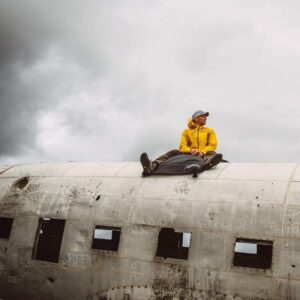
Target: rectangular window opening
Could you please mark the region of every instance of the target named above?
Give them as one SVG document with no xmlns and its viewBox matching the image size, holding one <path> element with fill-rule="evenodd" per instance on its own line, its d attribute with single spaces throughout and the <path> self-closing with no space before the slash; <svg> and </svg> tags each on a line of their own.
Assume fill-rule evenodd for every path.
<svg viewBox="0 0 300 300">
<path fill-rule="evenodd" d="M 13 219 L 13 218 L 0 217 L 0 238 L 7 239 L 9 239 L 12 227 Z"/>
<path fill-rule="evenodd" d="M 36 234 L 35 243 L 33 248 L 33 252 L 32 259 L 58 263 L 59 259 L 60 249 L 64 230 L 65 224 L 65 220 L 60 219 L 40 218 Z"/>
<path fill-rule="evenodd" d="M 104 250 L 117 252 L 119 244 L 121 232 L 121 228 L 117 227 L 96 226 L 94 230 L 94 233 L 92 245 L 92 249 Z"/>
<path fill-rule="evenodd" d="M 235 243 L 233 265 L 238 266 L 251 268 L 266 269 L 271 268 L 272 260 L 273 245 L 273 241 L 258 240 L 237 238 Z"/>
<path fill-rule="evenodd" d="M 156 256 L 165 258 L 188 259 L 188 254 L 190 245 L 191 233 L 179 232 L 175 232 L 175 230 L 171 228 L 162 228 L 159 233 L 157 251 Z"/>
</svg>

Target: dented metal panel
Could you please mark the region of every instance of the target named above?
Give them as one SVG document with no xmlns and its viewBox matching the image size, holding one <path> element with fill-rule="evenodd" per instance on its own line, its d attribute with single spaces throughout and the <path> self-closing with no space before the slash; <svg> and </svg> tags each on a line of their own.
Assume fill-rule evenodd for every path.
<svg viewBox="0 0 300 300">
<path fill-rule="evenodd" d="M 0 217 L 10 217 L 14 219 L 9 239 L 0 239 L 0 299 L 6 300 L 29 299 L 92 299 L 236 299 L 296 299 L 300 292 L 300 205 L 299 164 L 222 164 L 193 178 L 189 175 L 181 176 L 160 176 L 141 178 L 141 166 L 137 163 L 69 163 L 21 165 L 7 170 L 0 176 Z M 58 263 L 33 259 L 39 218 L 61 219 L 66 220 L 60 250 Z M 273 241 L 272 266 L 268 269 L 261 269 L 233 266 L 234 245 L 237 238 Z M 178 232 L 191 232 L 191 240 L 187 260 L 182 259 L 155 257 L 160 228 L 174 228 Z M 95 226 L 121 227 L 121 234 L 117 252 L 91 249 Z M 29 178 L 20 184 L 16 184 L 21 178 Z"/>
</svg>

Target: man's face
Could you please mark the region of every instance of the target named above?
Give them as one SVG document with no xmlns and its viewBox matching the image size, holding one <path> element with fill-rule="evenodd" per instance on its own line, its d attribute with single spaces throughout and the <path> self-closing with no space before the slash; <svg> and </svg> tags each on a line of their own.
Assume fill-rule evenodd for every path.
<svg viewBox="0 0 300 300">
<path fill-rule="evenodd" d="M 197 125 L 202 126 L 206 124 L 207 115 L 206 117 L 206 115 L 202 115 L 197 117 L 194 119 L 194 121 Z"/>
</svg>

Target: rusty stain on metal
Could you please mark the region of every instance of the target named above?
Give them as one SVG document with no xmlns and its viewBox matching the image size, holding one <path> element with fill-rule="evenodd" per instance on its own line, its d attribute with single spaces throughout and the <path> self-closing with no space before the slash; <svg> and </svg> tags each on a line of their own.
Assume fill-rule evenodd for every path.
<svg viewBox="0 0 300 300">
<path fill-rule="evenodd" d="M 4 174 L 5 172 L 17 166 L 18 165 L 13 165 L 15 166 L 11 166 L 1 171 L 0 170 L 0 175 Z"/>
</svg>

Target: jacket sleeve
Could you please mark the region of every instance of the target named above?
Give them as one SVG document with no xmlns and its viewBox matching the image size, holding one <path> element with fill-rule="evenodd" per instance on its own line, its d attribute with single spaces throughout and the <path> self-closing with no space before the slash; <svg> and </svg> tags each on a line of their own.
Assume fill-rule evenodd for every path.
<svg viewBox="0 0 300 300">
<path fill-rule="evenodd" d="M 184 133 L 182 133 L 180 142 L 179 149 L 181 152 L 190 153 L 191 148 L 190 145 L 188 136 L 186 132 L 186 131 L 186 130 L 182 132 Z"/>
<path fill-rule="evenodd" d="M 203 150 L 203 153 L 205 153 L 209 151 L 215 151 L 217 147 L 217 137 L 214 130 L 212 128 L 208 134 L 208 137 L 207 144 Z"/>
</svg>

